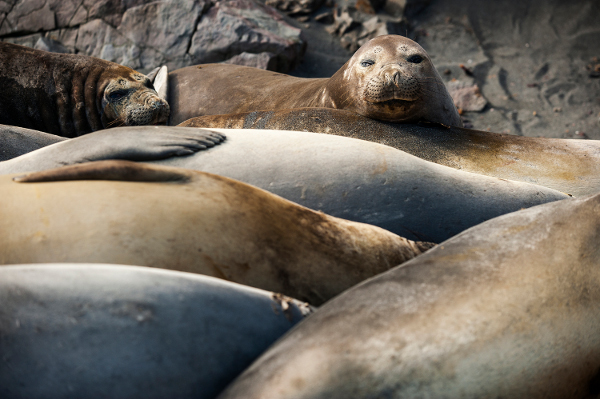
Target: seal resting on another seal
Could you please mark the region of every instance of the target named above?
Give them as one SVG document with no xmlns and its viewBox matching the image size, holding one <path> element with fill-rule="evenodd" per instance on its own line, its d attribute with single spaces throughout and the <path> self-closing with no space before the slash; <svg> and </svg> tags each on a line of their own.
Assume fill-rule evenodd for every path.
<svg viewBox="0 0 600 399">
<path fill-rule="evenodd" d="M 300 399 L 427 398 L 523 398 L 536 399 L 597 398 L 599 393 L 600 337 L 600 194 L 590 197 L 547 204 L 499 217 L 468 230 L 409 262 L 354 287 L 330 301 L 272 346 L 217 399 Z"/>
<path fill-rule="evenodd" d="M 265 130 L 255 131 L 247 130 L 217 129 L 228 137 L 222 144 L 189 156 L 164 158 L 153 163 L 209 172 L 245 182 L 312 209 L 319 210 L 333 216 L 378 226 L 412 240 L 441 242 L 468 228 L 499 215 L 546 202 L 569 198 L 567 195 L 545 187 L 465 172 L 429 162 L 393 148 L 362 140 L 314 133 Z M 132 149 L 127 145 L 128 141 L 136 142 L 135 130 L 172 130 L 175 148 L 179 147 L 179 139 L 188 135 L 186 127 L 134 127 L 106 130 L 49 146 L 19 157 L 0 163 L 0 173 L 21 173 L 44 170 L 70 163 L 113 158 L 132 159 L 129 155 L 136 153 L 135 149 L 153 152 L 154 145 L 139 145 Z M 123 139 L 123 146 L 106 135 L 112 131 L 116 135 L 130 131 L 130 139 Z"/>
<path fill-rule="evenodd" d="M 318 305 L 357 283 L 406 261 L 432 247 L 431 243 L 414 242 L 377 227 L 336 218 L 311 210 L 255 187 L 225 177 L 185 169 L 120 161 L 100 161 L 60 168 L 31 174 L 14 181 L 8 176 L 0 176 L 0 264 L 72 262 L 124 264 L 156 267 L 204 274 L 284 294 Z"/>
<path fill-rule="evenodd" d="M 24 127 L 54 134 L 65 137 L 74 137 L 105 128 L 124 125 L 146 125 L 166 123 L 170 112 L 168 103 L 159 97 L 148 77 L 127 67 L 115 63 L 84 55 L 62 54 L 52 53 L 3 42 L 0 46 L 0 85 L 2 92 L 0 99 L 0 123 Z"/>
<path fill-rule="evenodd" d="M 324 107 L 348 110 L 375 119 L 396 122 L 411 122 L 426 121 L 455 126 L 463 126 L 453 101 L 425 50 L 412 40 L 398 35 L 387 35 L 374 38 L 361 47 L 342 68 L 330 78 L 309 79 L 295 77 L 255 68 L 225 64 L 210 64 L 183 68 L 169 73 L 169 92 L 168 99 L 171 106 L 170 124 L 175 125 L 195 116 L 305 107 Z"/>
<path fill-rule="evenodd" d="M 305 131 L 343 136 L 370 141 L 390 146 L 429 161 L 464 171 L 540 185 L 577 196 L 588 195 L 600 191 L 600 140 L 578 140 L 520 136 L 453 127 L 449 128 L 434 124 L 398 124 L 373 120 L 348 111 L 325 108 L 301 108 L 271 111 L 260 111 L 236 114 L 214 115 L 192 118 L 177 126 L 209 128 L 231 128 Z"/>
</svg>

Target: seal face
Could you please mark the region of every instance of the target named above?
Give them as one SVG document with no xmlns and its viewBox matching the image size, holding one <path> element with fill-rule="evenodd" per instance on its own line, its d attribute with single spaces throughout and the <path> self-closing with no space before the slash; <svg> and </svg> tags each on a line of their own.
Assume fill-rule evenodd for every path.
<svg viewBox="0 0 600 399">
<path fill-rule="evenodd" d="M 169 113 L 169 107 L 167 103 L 159 97 L 147 76 L 136 72 L 130 75 L 130 79 L 126 79 L 122 77 L 111 81 L 105 88 L 101 102 L 103 111 L 103 121 L 105 126 L 132 126 L 149 125 L 166 123 Z"/>
<path fill-rule="evenodd" d="M 394 122 L 415 122 L 422 120 L 457 126 L 461 125 L 460 119 L 451 99 L 426 51 L 415 42 L 402 36 L 390 35 L 374 38 L 358 50 L 354 55 L 327 83 L 327 88 L 336 108 L 349 110 L 370 118 Z"/>
<path fill-rule="evenodd" d="M 118 64 L 88 56 L 68 54 L 56 54 L 7 43 L 0 43 L 0 84 L 3 89 L 3 95 L 0 99 L 0 123 L 33 129 L 66 137 L 74 137 L 94 131 L 110 127 L 126 125 L 161 124 L 167 121 L 170 109 L 166 101 L 159 97 L 149 79 L 144 75 L 129 68 Z"/>
</svg>

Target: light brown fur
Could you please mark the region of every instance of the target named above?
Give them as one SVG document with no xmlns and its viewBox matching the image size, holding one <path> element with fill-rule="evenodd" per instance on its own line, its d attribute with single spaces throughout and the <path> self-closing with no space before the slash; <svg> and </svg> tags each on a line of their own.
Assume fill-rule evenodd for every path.
<svg viewBox="0 0 600 399">
<path fill-rule="evenodd" d="M 313 304 L 320 304 L 353 285 L 405 261 L 430 248 L 433 244 L 410 241 L 377 227 L 336 218 L 313 211 L 257 188 L 234 180 L 206 173 L 177 168 L 153 166 L 121 161 L 104 161 L 66 167 L 32 174 L 16 183 L 7 176 L 0 178 L 0 189 L 3 193 L 0 204 L 0 264 L 63 262 L 84 262 L 140 265 L 205 274 L 307 300 Z"/>
<path fill-rule="evenodd" d="M 196 116 L 306 107 L 323 107 L 348 110 L 375 119 L 397 122 L 410 122 L 427 121 L 456 126 L 463 126 L 452 100 L 426 52 L 416 43 L 402 36 L 388 35 L 373 39 L 359 49 L 347 63 L 330 78 L 311 79 L 299 78 L 254 68 L 223 64 L 211 64 L 187 67 L 170 73 L 168 98 L 172 108 L 170 124 L 174 125 Z"/>
</svg>

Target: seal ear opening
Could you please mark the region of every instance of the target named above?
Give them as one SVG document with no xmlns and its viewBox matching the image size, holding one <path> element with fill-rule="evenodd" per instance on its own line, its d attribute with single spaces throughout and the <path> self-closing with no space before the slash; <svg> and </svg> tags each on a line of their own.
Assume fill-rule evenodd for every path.
<svg viewBox="0 0 600 399">
<path fill-rule="evenodd" d="M 107 160 L 67 166 L 44 171 L 31 173 L 21 176 L 14 177 L 12 180 L 19 183 L 50 182 L 88 180 L 103 180 L 137 182 L 168 182 L 185 183 L 190 181 L 193 177 L 194 172 L 179 168 L 152 165 L 120 160 Z"/>
</svg>

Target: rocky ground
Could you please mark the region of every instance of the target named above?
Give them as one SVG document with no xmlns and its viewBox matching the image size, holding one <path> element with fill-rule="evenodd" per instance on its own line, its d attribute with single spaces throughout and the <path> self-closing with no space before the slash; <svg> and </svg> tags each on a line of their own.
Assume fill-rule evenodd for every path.
<svg viewBox="0 0 600 399">
<path fill-rule="evenodd" d="M 249 0 L 167 0 L 156 2 L 143 0 L 0 0 L 0 39 L 43 49 L 89 54 L 121 63 L 145 72 L 166 63 L 171 70 L 188 65 L 207 62 L 229 62 L 266 68 L 304 77 L 329 77 L 350 57 L 354 50 L 371 37 L 389 33 L 406 35 L 418 42 L 427 50 L 455 99 L 467 127 L 530 136 L 600 139 L 600 23 L 600 2 L 593 0 L 548 0 L 541 2 L 530 0 L 497 0 L 490 2 L 471 0 L 261 0 L 265 5 Z"/>
</svg>

